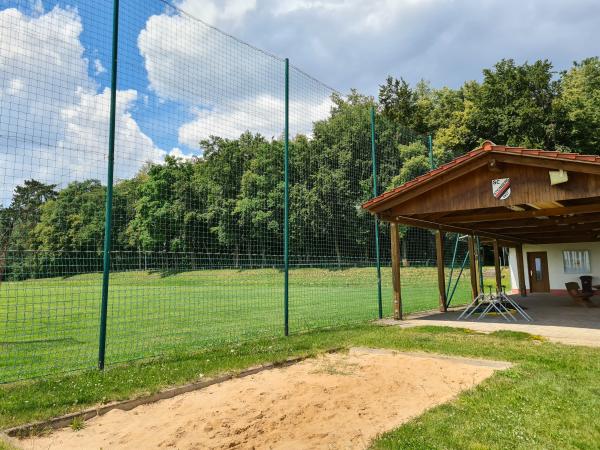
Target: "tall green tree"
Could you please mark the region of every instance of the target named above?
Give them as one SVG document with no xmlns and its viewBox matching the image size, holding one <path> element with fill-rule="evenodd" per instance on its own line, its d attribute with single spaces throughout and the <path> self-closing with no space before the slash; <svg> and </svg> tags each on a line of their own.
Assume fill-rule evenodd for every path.
<svg viewBox="0 0 600 450">
<path fill-rule="evenodd" d="M 576 152 L 600 154 L 600 60 L 597 56 L 574 63 L 573 67 L 562 75 L 561 82 L 561 92 L 555 103 L 556 112 L 560 125 L 560 144 L 565 148 Z"/>
<path fill-rule="evenodd" d="M 252 232 L 248 229 L 248 223 L 239 222 L 240 209 L 235 209 L 240 196 L 242 177 L 254 155 L 265 142 L 262 136 L 246 132 L 241 135 L 239 139 L 225 139 L 217 137 L 213 137 L 200 143 L 204 151 L 204 154 L 208 197 L 206 210 L 203 216 L 209 225 L 210 233 L 217 238 L 221 251 L 230 251 L 234 257 L 233 263 L 236 267 L 240 267 L 240 257 L 247 243 L 244 238 Z"/>
<path fill-rule="evenodd" d="M 73 182 L 59 192 L 55 199 L 49 200 L 42 205 L 40 219 L 33 232 L 35 243 L 34 248 L 40 252 L 38 264 L 41 273 L 66 275 L 98 270 L 100 266 L 103 247 L 104 223 L 104 207 L 106 188 L 97 180 L 87 180 L 80 182 Z"/>
<path fill-rule="evenodd" d="M 392 179 L 390 187 L 395 187 L 405 183 L 417 177 L 426 173 L 431 170 L 431 165 L 428 155 L 428 150 L 424 143 L 420 141 L 416 141 L 410 144 L 398 146 L 399 159 L 401 160 L 402 166 L 398 175 Z"/>
<path fill-rule="evenodd" d="M 187 250 L 186 246 L 187 238 L 184 225 L 184 216 L 191 205 L 189 203 L 192 172 L 192 163 L 169 156 L 167 156 L 164 163 L 150 166 L 142 183 L 139 184 L 134 206 L 135 214 L 126 231 L 130 245 L 137 247 L 144 251 L 183 253 Z"/>
<path fill-rule="evenodd" d="M 333 95 L 334 107 L 329 119 L 315 123 L 311 150 L 319 159 L 317 172 L 313 174 L 311 184 L 313 193 L 311 197 L 316 203 L 312 209 L 314 216 L 312 222 L 315 226 L 314 235 L 318 243 L 314 250 L 334 256 L 337 263 L 341 267 L 343 255 L 354 256 L 365 255 L 367 238 L 371 232 L 367 226 L 368 218 L 360 214 L 360 204 L 371 196 L 370 119 L 370 108 L 373 104 L 373 99 L 361 95 L 353 91 L 346 99 Z M 341 229 L 348 230 L 342 234 Z"/>
<path fill-rule="evenodd" d="M 268 142 L 260 136 L 255 136 L 255 149 L 249 162 L 241 178 L 240 189 L 234 212 L 238 220 L 238 225 L 244 230 L 247 249 L 251 255 L 260 255 L 262 266 L 266 265 L 268 261 L 267 254 L 281 254 L 283 214 L 284 185 L 283 180 L 283 146 L 281 141 Z"/>
<path fill-rule="evenodd" d="M 0 211 L 0 281 L 7 267 L 11 277 L 21 278 L 26 276 L 27 267 L 33 255 L 27 251 L 34 248 L 34 243 L 32 233 L 40 219 L 42 207 L 45 203 L 57 197 L 56 185 L 43 183 L 36 180 L 26 180 L 15 188 L 10 206 Z"/>
<path fill-rule="evenodd" d="M 414 120 L 414 116 L 417 109 L 417 96 L 415 92 L 403 78 L 398 79 L 388 76 L 384 84 L 381 85 L 379 91 L 379 101 L 383 115 L 391 119 L 395 122 L 407 126 L 411 126 Z"/>
<path fill-rule="evenodd" d="M 498 61 L 492 69 L 483 69 L 484 79 L 474 98 L 474 108 L 471 120 L 475 135 L 482 140 L 489 139 L 497 143 L 508 145 L 551 149 L 555 148 L 555 122 L 553 112 L 553 102 L 558 92 L 558 81 L 553 79 L 552 64 L 547 60 L 538 60 L 532 64 L 526 63 L 518 65 L 511 59 Z"/>
</svg>

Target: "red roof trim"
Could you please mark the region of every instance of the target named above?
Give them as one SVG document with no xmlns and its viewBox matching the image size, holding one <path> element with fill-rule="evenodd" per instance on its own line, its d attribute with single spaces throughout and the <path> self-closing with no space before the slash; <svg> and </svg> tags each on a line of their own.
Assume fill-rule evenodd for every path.
<svg viewBox="0 0 600 450">
<path fill-rule="evenodd" d="M 571 153 L 533 149 L 528 149 L 520 147 L 511 147 L 496 145 L 490 141 L 486 141 L 480 148 L 471 151 L 443 165 L 397 187 L 390 191 L 384 193 L 364 203 L 362 207 L 367 209 L 391 197 L 394 197 L 401 193 L 423 184 L 447 171 L 488 153 L 505 153 L 531 157 L 575 161 L 585 163 L 600 164 L 600 156 Z"/>
</svg>

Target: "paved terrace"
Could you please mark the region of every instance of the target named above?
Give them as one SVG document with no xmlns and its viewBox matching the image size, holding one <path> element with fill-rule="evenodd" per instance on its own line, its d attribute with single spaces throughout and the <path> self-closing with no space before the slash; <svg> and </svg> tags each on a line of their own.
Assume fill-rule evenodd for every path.
<svg viewBox="0 0 600 450">
<path fill-rule="evenodd" d="M 554 296 L 547 294 L 537 294 L 523 298 L 513 296 L 521 306 L 527 307 L 527 311 L 532 317 L 534 322 L 526 322 L 517 314 L 518 322 L 509 323 L 500 317 L 488 316 L 476 321 L 476 313 L 467 320 L 457 320 L 463 308 L 457 308 L 445 313 L 431 312 L 408 316 L 407 320 L 399 321 L 388 319 L 381 320 L 380 324 L 410 327 L 429 325 L 457 327 L 471 329 L 476 331 L 489 333 L 499 330 L 509 330 L 520 331 L 544 337 L 551 341 L 572 345 L 579 345 L 600 347 L 600 297 L 593 297 L 592 301 L 599 307 L 593 308 L 582 307 L 574 304 L 570 297 L 564 296 Z"/>
</svg>

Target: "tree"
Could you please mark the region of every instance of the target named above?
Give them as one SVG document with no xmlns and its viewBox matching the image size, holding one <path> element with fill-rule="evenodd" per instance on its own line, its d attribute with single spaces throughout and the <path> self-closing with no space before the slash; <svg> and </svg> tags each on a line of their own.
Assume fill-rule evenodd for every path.
<svg viewBox="0 0 600 450">
<path fill-rule="evenodd" d="M 311 193 L 310 198 L 316 203 L 308 208 L 312 214 L 310 222 L 313 226 L 314 240 L 311 254 L 335 255 L 337 266 L 341 267 L 343 256 L 365 255 L 369 248 L 364 245 L 369 240 L 364 237 L 372 232 L 366 225 L 370 222 L 369 218 L 359 212 L 361 203 L 371 197 L 370 116 L 370 108 L 373 104 L 373 99 L 361 95 L 353 90 L 346 100 L 336 95 L 332 96 L 334 107 L 328 119 L 314 123 L 314 136 L 310 146 L 311 153 L 318 161 L 317 170 L 308 180 Z"/>
<path fill-rule="evenodd" d="M 32 232 L 40 219 L 42 206 L 47 202 L 57 197 L 56 184 L 47 184 L 31 179 L 16 187 L 10 207 L 0 210 L 0 281 L 7 267 L 12 277 L 21 278 L 25 275 L 27 263 L 35 255 L 26 251 L 34 249 L 34 243 L 32 239 Z"/>
<path fill-rule="evenodd" d="M 436 93 L 437 101 L 433 112 L 434 116 L 432 120 L 433 127 L 436 131 L 434 138 L 434 147 L 445 154 L 443 159 L 449 159 L 460 155 L 476 147 L 481 141 L 476 130 L 476 100 L 479 94 L 480 86 L 476 81 L 466 83 L 456 91 L 444 88 Z"/>
<path fill-rule="evenodd" d="M 74 181 L 59 192 L 55 199 L 47 201 L 42 205 L 39 221 L 32 233 L 35 241 L 35 247 L 39 254 L 38 267 L 42 273 L 68 275 L 98 270 L 101 266 L 103 246 L 104 226 L 104 207 L 106 190 L 98 180 Z"/>
<path fill-rule="evenodd" d="M 553 112 L 553 103 L 558 91 L 558 82 L 553 80 L 552 65 L 548 60 L 538 60 L 532 64 L 526 63 L 519 66 L 510 58 L 496 63 L 493 69 L 483 69 L 484 79 L 480 88 L 476 90 L 473 100 L 473 109 L 471 113 L 470 124 L 474 133 L 480 140 L 489 139 L 497 143 L 508 145 L 552 149 L 555 145 L 555 126 Z"/>
<path fill-rule="evenodd" d="M 572 68 L 568 71 L 563 73 L 561 80 L 561 92 L 555 103 L 556 114 L 560 123 L 559 137 L 560 143 L 564 148 L 578 152 L 600 154 L 600 61 L 598 57 L 585 59 L 579 63 L 575 62 Z"/>
<path fill-rule="evenodd" d="M 202 217 L 208 222 L 210 233 L 216 237 L 222 251 L 233 253 L 234 257 L 233 263 L 235 267 L 240 267 L 240 256 L 243 250 L 242 246 L 249 244 L 244 238 L 250 233 L 247 227 L 247 222 L 240 226 L 239 219 L 240 210 L 236 210 L 241 188 L 242 177 L 258 148 L 266 142 L 262 136 L 246 132 L 235 140 L 213 137 L 200 143 L 204 150 L 204 160 L 205 158 L 207 205 Z"/>
<path fill-rule="evenodd" d="M 382 110 L 383 115 L 393 120 L 394 122 L 408 126 L 412 125 L 417 106 L 417 96 L 408 83 L 402 78 L 398 79 L 388 76 L 385 83 L 379 87 L 379 100 Z"/>
<path fill-rule="evenodd" d="M 283 147 L 280 141 L 267 142 L 263 137 L 255 136 L 256 146 L 253 156 L 241 178 L 240 189 L 234 212 L 239 218 L 239 226 L 247 233 L 244 237 L 250 254 L 260 254 L 263 267 L 268 264 L 267 257 L 268 253 L 280 254 L 281 250 L 283 222 L 283 202 L 284 194 L 283 171 Z"/>
<path fill-rule="evenodd" d="M 192 192 L 193 161 L 188 161 L 170 156 L 166 156 L 163 164 L 154 164 L 148 167 L 147 173 L 142 176 L 136 187 L 133 218 L 129 223 L 125 232 L 130 246 L 141 252 L 159 252 L 163 260 L 162 265 L 177 270 L 189 265 L 188 256 L 193 249 L 190 244 L 193 239 L 190 235 L 190 228 L 186 226 L 186 214 L 191 210 L 195 209 Z"/>
<path fill-rule="evenodd" d="M 394 188 L 430 171 L 431 169 L 431 164 L 428 156 L 428 149 L 422 141 L 414 141 L 413 143 L 406 145 L 399 145 L 398 147 L 399 159 L 401 160 L 402 166 L 398 175 L 393 178 L 388 186 L 388 189 Z"/>
</svg>

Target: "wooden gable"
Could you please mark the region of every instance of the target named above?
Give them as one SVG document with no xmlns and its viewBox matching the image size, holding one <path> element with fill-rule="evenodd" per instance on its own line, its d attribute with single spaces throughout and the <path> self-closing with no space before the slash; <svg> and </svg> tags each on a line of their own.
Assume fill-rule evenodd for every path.
<svg viewBox="0 0 600 450">
<path fill-rule="evenodd" d="M 508 207 L 517 207 L 524 204 L 540 206 L 556 206 L 555 202 L 593 197 L 600 193 L 600 175 L 567 171 L 568 181 L 554 186 L 550 184 L 549 170 L 559 170 L 564 166 L 560 161 L 556 161 L 553 168 L 511 163 L 497 163 L 492 154 L 483 160 L 478 162 L 468 171 L 458 177 L 438 184 L 395 205 L 391 205 L 386 214 L 398 215 L 427 214 L 489 208 Z M 504 178 L 510 179 L 510 196 L 504 200 L 494 198 L 491 181 Z"/>
<path fill-rule="evenodd" d="M 430 172 L 366 202 L 363 207 L 384 220 L 396 223 L 446 231 L 452 231 L 515 243 L 580 242 L 600 240 L 600 157 L 540 150 L 505 147 L 486 142 L 482 147 L 458 158 Z M 492 181 L 510 179 L 510 194 L 502 198 L 493 195 Z M 569 178 L 557 184 L 552 184 L 550 173 L 564 170 Z"/>
</svg>

